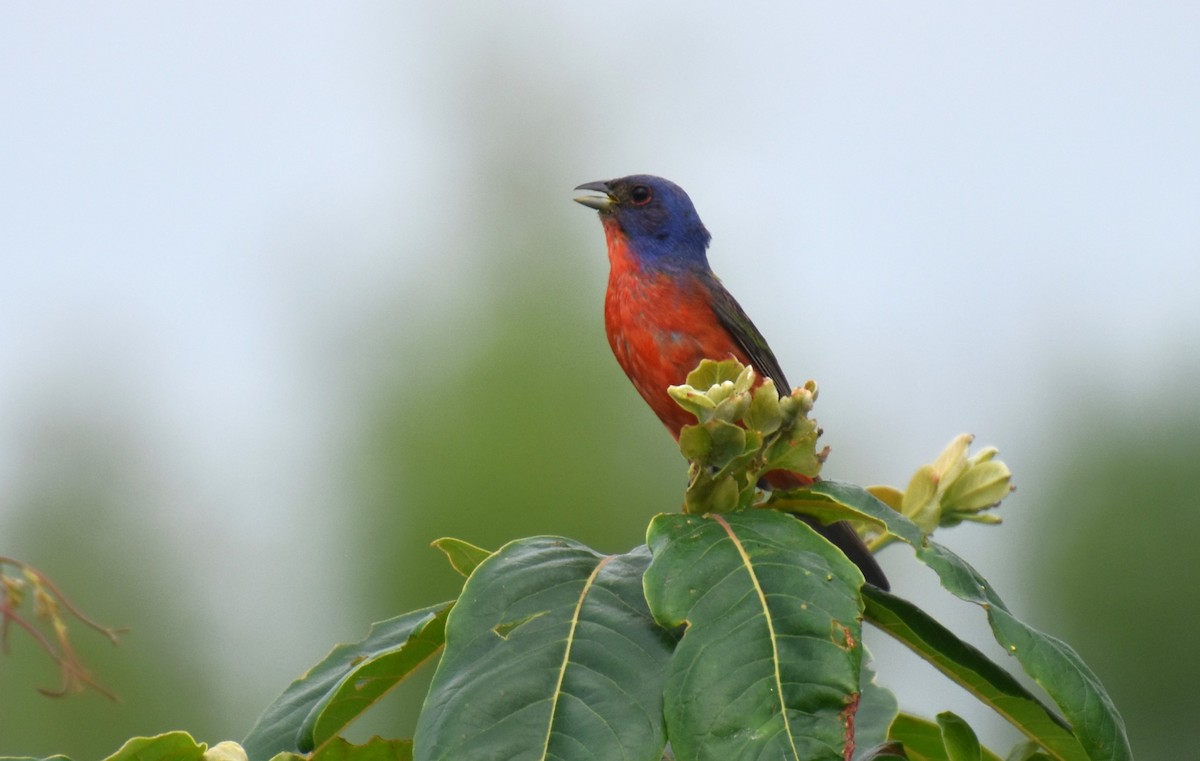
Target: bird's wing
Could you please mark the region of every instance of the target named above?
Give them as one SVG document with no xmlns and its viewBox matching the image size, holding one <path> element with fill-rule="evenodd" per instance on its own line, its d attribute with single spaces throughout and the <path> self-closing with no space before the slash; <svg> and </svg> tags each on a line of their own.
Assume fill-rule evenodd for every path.
<svg viewBox="0 0 1200 761">
<path fill-rule="evenodd" d="M 779 393 L 786 394 L 790 392 L 791 388 L 777 360 L 764 338 L 737 302 L 720 283 L 715 276 L 710 276 L 711 281 L 707 284 L 710 290 L 712 308 L 721 323 L 734 339 L 743 351 L 756 371 L 772 379 Z"/>
</svg>

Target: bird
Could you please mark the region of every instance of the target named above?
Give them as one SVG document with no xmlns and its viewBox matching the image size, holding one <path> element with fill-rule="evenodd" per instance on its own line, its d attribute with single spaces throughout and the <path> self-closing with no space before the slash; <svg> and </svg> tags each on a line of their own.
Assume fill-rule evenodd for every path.
<svg viewBox="0 0 1200 761">
<path fill-rule="evenodd" d="M 693 415 L 675 403 L 667 388 L 680 383 L 704 359 L 735 359 L 773 381 L 776 388 L 786 393 L 791 389 L 779 363 L 764 337 L 710 268 L 707 253 L 711 238 L 687 193 L 675 183 L 657 176 L 640 174 L 578 185 L 575 189 L 599 194 L 578 197 L 573 200 L 598 212 L 605 234 L 610 270 L 604 306 L 606 335 L 614 356 L 642 398 L 677 440 L 683 426 L 695 423 Z M 855 530 L 845 521 L 826 525 L 805 516 L 799 516 L 848 556 L 860 569 L 868 583 L 883 590 L 890 589 L 886 576 Z M 773 488 L 795 488 L 813 482 L 805 475 L 775 470 L 765 479 Z"/>
</svg>

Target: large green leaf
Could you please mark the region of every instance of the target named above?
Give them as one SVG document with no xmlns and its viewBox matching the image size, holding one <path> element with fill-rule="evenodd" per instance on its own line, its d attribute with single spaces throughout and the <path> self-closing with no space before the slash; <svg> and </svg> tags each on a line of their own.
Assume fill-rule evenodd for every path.
<svg viewBox="0 0 1200 761">
<path fill-rule="evenodd" d="M 858 703 L 861 660 L 861 573 L 844 555 L 802 522 L 772 510 L 717 515 L 658 515 L 651 523 L 647 537 L 654 559 L 645 576 L 646 597 L 657 620 L 665 627 L 688 626 L 670 660 L 665 707 L 668 736 L 676 756 L 691 761 L 761 758 L 841 761 L 852 738 L 854 711 Z"/>
<path fill-rule="evenodd" d="M 995 710 L 1028 736 L 1053 749 L 1057 758 L 1069 761 L 1086 761 L 1087 755 L 1064 721 L 1042 703 L 1010 674 L 978 650 L 958 637 L 912 603 L 889 593 L 865 586 L 866 616 L 868 620 L 912 649 L 945 674 Z"/>
<path fill-rule="evenodd" d="M 1068 645 L 1025 624 L 1014 616 L 991 586 L 970 565 L 946 548 L 928 540 L 914 524 L 861 488 L 853 485 L 826 481 L 815 484 L 780 506 L 799 511 L 819 513 L 823 519 L 864 520 L 881 526 L 914 547 L 917 557 L 935 571 L 946 589 L 961 598 L 984 608 L 996 640 L 1019 661 L 1027 674 L 1045 690 L 1064 713 L 1089 761 L 1133 761 L 1122 719 L 1097 677 Z"/>
<path fill-rule="evenodd" d="M 504 759 L 508 761 L 585 758 L 658 761 L 665 743 L 662 714 L 663 675 L 674 639 L 651 619 L 642 591 L 642 575 L 651 558 L 644 547 L 623 555 L 604 556 L 574 541 L 553 537 L 536 537 L 510 543 L 475 567 L 447 624 L 447 644 L 417 725 L 414 754 L 418 760 Z"/>
<path fill-rule="evenodd" d="M 281 752 L 308 753 L 321 747 L 384 694 L 439 652 L 444 641 L 445 619 L 453 603 L 442 603 L 375 624 L 362 642 L 338 645 L 318 664 L 290 685 L 262 715 L 242 743 L 251 761 L 266 761 Z"/>
</svg>

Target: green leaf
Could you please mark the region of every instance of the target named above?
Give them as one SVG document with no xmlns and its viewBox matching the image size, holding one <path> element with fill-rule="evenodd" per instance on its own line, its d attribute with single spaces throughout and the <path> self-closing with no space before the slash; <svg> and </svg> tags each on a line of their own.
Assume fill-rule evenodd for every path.
<svg viewBox="0 0 1200 761">
<path fill-rule="evenodd" d="M 914 547 L 917 557 L 936 572 L 944 588 L 964 600 L 975 603 L 984 609 L 997 642 L 1018 660 L 1028 675 L 1046 691 L 1064 713 L 1089 761 L 1133 761 L 1122 719 L 1097 677 L 1068 645 L 1025 624 L 1013 616 L 991 586 L 968 564 L 948 549 L 924 538 L 917 526 L 881 502 L 861 487 L 823 480 L 806 489 L 790 493 L 779 503 L 789 509 L 808 500 L 822 505 L 821 518 L 864 519 L 887 526 L 887 530 Z M 1080 758 L 1074 749 L 1060 748 L 1062 759 Z M 830 502 L 843 506 L 844 511 L 832 506 Z M 1044 738 L 1031 736 L 1040 742 Z"/>
<path fill-rule="evenodd" d="M 773 495 L 767 507 L 815 516 L 825 524 L 843 520 L 866 523 L 891 533 L 912 546 L 919 547 L 924 544 L 925 536 L 917 525 L 879 500 L 862 487 L 842 482 L 823 480 L 809 486 Z"/>
<path fill-rule="evenodd" d="M 952 712 L 947 711 L 938 714 L 936 719 L 941 732 L 943 743 L 950 761 L 983 761 L 983 754 L 978 738 L 966 721 Z"/>
<path fill-rule="evenodd" d="M 740 363 L 732 359 L 718 361 L 706 359 L 701 361 L 697 367 L 689 373 L 686 379 L 686 384 L 701 392 L 705 392 L 712 387 L 727 381 L 734 383 L 739 380 L 744 368 Z"/>
<path fill-rule="evenodd" d="M 1002 761 L 997 755 L 986 748 L 981 747 L 969 726 L 955 715 L 949 712 L 939 715 L 937 723 L 903 713 L 899 714 L 890 729 L 889 736 L 891 740 L 901 743 L 910 761 L 961 761 L 965 759 L 988 761 Z M 947 740 L 947 725 L 950 725 L 951 740 Z M 956 755 L 965 752 L 969 755 Z"/>
<path fill-rule="evenodd" d="M 290 685 L 261 716 L 243 743 L 251 761 L 265 761 L 282 752 L 307 754 L 329 740 L 385 693 L 438 653 L 444 641 L 445 619 L 454 603 L 447 602 L 399 616 L 373 625 L 367 637 L 359 643 L 338 645 L 318 664 Z"/>
<path fill-rule="evenodd" d="M 466 578 L 481 562 L 491 555 L 491 551 L 480 548 L 463 540 L 451 537 L 443 537 L 431 543 L 433 547 L 439 549 L 446 555 L 454 569 Z"/>
<path fill-rule="evenodd" d="M 355 663 L 353 670 L 340 680 L 335 691 L 309 714 L 302 729 L 314 748 L 319 749 L 398 684 L 441 651 L 445 641 L 445 620 L 452 606 L 446 605 L 421 626 L 414 627 L 406 638 L 399 635 L 404 626 L 385 627 L 378 641 L 384 645 L 359 658 Z"/>
<path fill-rule="evenodd" d="M 875 588 L 864 587 L 866 618 L 879 628 L 903 643 L 1000 714 L 1029 737 L 1039 737 L 1043 743 L 1055 748 L 1060 758 L 1077 761 L 1088 758 L 1065 723 L 1005 670 L 971 645 L 963 641 L 911 602 Z"/>
<path fill-rule="evenodd" d="M 1027 674 L 1050 695 L 1069 720 L 1081 745 L 1091 761 L 1133 761 L 1123 721 L 1097 677 L 1068 645 L 1025 624 L 1012 615 L 990 585 L 964 561 L 945 547 L 931 543 L 917 555 L 937 571 L 945 587 L 964 599 L 975 602 L 984 608 L 997 642 L 1019 661 Z"/>
<path fill-rule="evenodd" d="M 307 761 L 413 761 L 413 745 L 411 739 L 397 739 L 389 740 L 378 737 L 374 737 L 366 743 L 361 745 L 353 744 L 341 738 L 335 738 L 310 757 Z"/>
<path fill-rule="evenodd" d="M 679 758 L 720 760 L 751 758 L 843 761 L 858 699 L 861 658 L 861 573 L 840 552 L 803 523 L 775 511 L 754 511 L 724 515 L 659 515 L 650 524 L 648 540 L 654 559 L 645 575 L 646 598 L 659 623 L 669 628 L 688 625 L 670 660 L 666 691 L 666 723 L 672 749 Z"/>
<path fill-rule="evenodd" d="M 787 470 L 814 477 L 819 473 L 826 453 L 817 451 L 816 446 L 820 431 L 815 421 L 810 419 L 799 419 L 792 429 L 785 431 L 767 447 L 766 457 L 769 468 Z"/>
<path fill-rule="evenodd" d="M 174 731 L 155 736 L 134 738 L 126 741 L 118 751 L 107 757 L 104 761 L 204 761 L 207 746 L 196 741 L 190 734 L 180 731 Z M 69 761 L 68 757 L 61 755 L 55 755 L 43 758 L 0 756 L 0 761 Z"/>
<path fill-rule="evenodd" d="M 783 422 L 783 418 L 778 391 L 775 387 L 772 379 L 766 377 L 761 386 L 754 390 L 751 402 L 744 420 L 748 429 L 759 431 L 765 436 L 775 432 Z"/>
<path fill-rule="evenodd" d="M 859 704 L 855 716 L 854 731 L 856 751 L 854 757 L 860 761 L 868 757 L 868 750 L 884 744 L 888 737 L 888 730 L 899 711 L 897 698 L 892 692 L 876 683 L 875 673 L 868 665 L 864 664 L 861 671 Z M 869 652 L 864 649 L 864 655 L 869 661 Z"/>
<path fill-rule="evenodd" d="M 104 760 L 107 761 L 200 761 L 204 757 L 207 746 L 194 740 L 189 733 L 179 731 L 175 731 L 156 736 L 130 739 L 115 753 Z"/>
<path fill-rule="evenodd" d="M 686 425 L 681 429 L 678 441 L 681 452 L 689 460 L 706 463 L 712 450 L 712 438 L 706 426 L 697 424 L 698 425 Z"/>
<path fill-rule="evenodd" d="M 910 761 L 949 761 L 939 727 L 932 722 L 906 713 L 900 713 L 893 722 L 889 732 L 890 739 L 901 743 Z"/>
<path fill-rule="evenodd" d="M 854 757 L 856 761 L 909 761 L 909 757 L 904 753 L 904 749 L 897 743 L 890 743 L 866 749 L 860 755 L 857 751 Z"/>
<path fill-rule="evenodd" d="M 717 467 L 722 467 L 746 450 L 746 430 L 738 426 L 727 422 L 714 420 L 706 426 L 709 430 L 712 442 L 709 457 L 711 464 Z"/>
<path fill-rule="evenodd" d="M 762 444 L 762 435 L 756 431 L 744 430 L 743 451 L 732 458 L 721 467 L 721 473 L 734 476 L 746 482 L 750 481 L 745 472 L 748 468 L 759 456 L 759 450 Z"/>
<path fill-rule="evenodd" d="M 1026 740 L 1014 746 L 1006 757 L 1004 761 L 1052 761 L 1051 757 L 1043 752 L 1040 745 L 1034 741 Z"/>
<path fill-rule="evenodd" d="M 685 511 L 692 514 L 723 513 L 732 510 L 738 506 L 741 491 L 738 484 L 731 476 L 715 475 L 705 471 L 699 471 L 695 476 L 685 492 Z"/>
<path fill-rule="evenodd" d="M 447 645 L 422 711 L 415 739 L 415 758 L 426 760 L 589 758 L 659 761 L 665 743 L 662 714 L 663 674 L 674 638 L 653 623 L 642 592 L 642 575 L 651 558 L 644 547 L 623 555 L 604 556 L 574 541 L 553 537 L 536 537 L 512 542 L 483 562 L 471 575 L 447 624 Z"/>
<path fill-rule="evenodd" d="M 709 419 L 716 408 L 716 404 L 704 391 L 688 386 L 669 386 L 668 392 L 678 405 L 696 417 L 698 421 L 704 422 Z"/>
</svg>

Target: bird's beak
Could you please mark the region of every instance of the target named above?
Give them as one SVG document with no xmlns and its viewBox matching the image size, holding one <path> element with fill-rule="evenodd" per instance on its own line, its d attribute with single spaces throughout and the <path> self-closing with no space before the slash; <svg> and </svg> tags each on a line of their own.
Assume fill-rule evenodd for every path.
<svg viewBox="0 0 1200 761">
<path fill-rule="evenodd" d="M 583 196 L 574 198 L 576 202 L 604 213 L 612 210 L 616 204 L 616 199 L 612 194 L 606 182 L 599 181 L 582 184 L 574 189 L 593 191 L 605 194 L 601 196 Z"/>
</svg>

